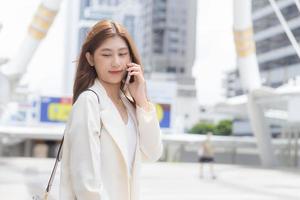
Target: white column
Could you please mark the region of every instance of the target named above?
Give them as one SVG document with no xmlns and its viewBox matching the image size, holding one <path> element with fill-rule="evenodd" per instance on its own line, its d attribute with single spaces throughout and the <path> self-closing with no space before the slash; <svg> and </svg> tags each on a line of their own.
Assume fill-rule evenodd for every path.
<svg viewBox="0 0 300 200">
<path fill-rule="evenodd" d="M 79 32 L 80 25 L 79 21 L 80 7 L 80 0 L 67 0 L 67 8 L 68 6 L 66 23 L 65 40 L 65 54 L 66 56 L 64 62 L 65 63 L 64 70 L 64 80 L 63 90 L 64 94 L 71 95 L 72 96 L 74 79 L 76 70 L 77 62 L 79 54 L 78 50 Z"/>
<path fill-rule="evenodd" d="M 45 37 L 55 18 L 59 8 L 61 0 L 44 0 L 40 5 L 37 10 L 29 26 L 27 34 L 24 39 L 15 57 L 6 65 L 1 68 L 0 71 L 2 78 L 1 79 L 1 84 L 5 84 L 5 88 L 1 88 L 1 92 L 6 92 L 1 94 L 1 96 L 11 97 L 14 93 L 18 82 L 26 72 L 29 63 L 38 47 L 40 43 Z M 10 91 L 7 91 L 7 88 L 10 88 Z"/>
<path fill-rule="evenodd" d="M 61 0 L 44 0 L 40 5 L 37 10 L 29 26 L 27 35 L 25 37 L 15 57 L 11 61 L 8 65 L 4 66 L 2 70 L 2 73 L 7 76 L 11 79 L 19 79 L 26 71 L 28 64 L 33 56 L 40 43 L 45 37 L 55 18 L 61 2 Z"/>
<path fill-rule="evenodd" d="M 271 136 L 269 127 L 265 118 L 263 110 L 255 101 L 254 91 L 261 88 L 261 83 L 258 65 L 255 50 L 255 43 L 253 37 L 253 33 L 251 11 L 251 0 L 234 0 L 234 31 L 235 41 L 237 56 L 237 63 L 243 88 L 248 94 L 248 99 L 247 106 L 249 118 L 252 129 L 257 141 L 257 145 L 262 165 L 266 167 L 270 167 L 274 166 L 276 162 L 271 142 Z"/>
</svg>

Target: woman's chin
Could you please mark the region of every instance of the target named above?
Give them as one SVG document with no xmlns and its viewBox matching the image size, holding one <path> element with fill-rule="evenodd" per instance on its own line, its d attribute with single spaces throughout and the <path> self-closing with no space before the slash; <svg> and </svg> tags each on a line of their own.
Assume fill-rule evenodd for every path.
<svg viewBox="0 0 300 200">
<path fill-rule="evenodd" d="M 107 80 L 101 79 L 101 82 L 104 82 L 106 84 L 110 84 L 114 85 L 117 84 L 121 84 L 122 80 L 123 79 L 107 79 L 109 80 L 105 79 Z"/>
<path fill-rule="evenodd" d="M 104 82 L 106 82 L 108 84 L 117 85 L 121 84 L 121 81 L 123 80 L 119 79 L 112 79 L 108 80 L 104 80 Z"/>
</svg>

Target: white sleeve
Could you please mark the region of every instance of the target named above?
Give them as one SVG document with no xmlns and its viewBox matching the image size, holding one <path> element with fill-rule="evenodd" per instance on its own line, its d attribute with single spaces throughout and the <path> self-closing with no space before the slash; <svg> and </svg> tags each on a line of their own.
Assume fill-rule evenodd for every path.
<svg viewBox="0 0 300 200">
<path fill-rule="evenodd" d="M 156 110 L 153 104 L 149 102 L 150 110 L 146 111 L 142 108 L 138 106 L 137 105 L 136 113 L 137 115 L 138 127 L 140 135 L 140 147 L 141 157 L 143 161 L 147 161 L 152 162 L 157 161 L 161 156 L 163 149 L 163 147 L 161 137 L 161 132 L 158 119 L 157 117 Z"/>
<path fill-rule="evenodd" d="M 100 140 L 99 136 L 100 134 L 100 121 L 97 96 L 88 92 L 83 92 L 78 98 L 73 107 L 71 115 L 71 121 L 68 135 L 69 133 L 70 155 L 70 175 L 71 180 L 77 200 L 103 200 L 103 188 L 101 176 Z"/>
</svg>

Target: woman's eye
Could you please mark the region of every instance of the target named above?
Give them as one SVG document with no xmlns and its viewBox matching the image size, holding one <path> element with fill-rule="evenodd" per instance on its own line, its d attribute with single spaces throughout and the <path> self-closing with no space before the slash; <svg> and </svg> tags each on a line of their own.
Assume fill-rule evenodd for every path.
<svg viewBox="0 0 300 200">
<path fill-rule="evenodd" d="M 127 55 L 127 53 L 126 53 L 122 53 L 118 55 L 123 56 Z"/>
<path fill-rule="evenodd" d="M 109 54 L 102 54 L 104 55 L 101 55 L 107 57 L 112 55 Z"/>
</svg>

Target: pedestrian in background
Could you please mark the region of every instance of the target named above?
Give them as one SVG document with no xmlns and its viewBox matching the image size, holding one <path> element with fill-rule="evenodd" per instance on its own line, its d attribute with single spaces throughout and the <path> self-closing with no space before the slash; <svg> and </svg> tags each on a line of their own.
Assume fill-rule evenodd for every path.
<svg viewBox="0 0 300 200">
<path fill-rule="evenodd" d="M 212 179 L 215 179 L 216 177 L 214 170 L 214 160 L 215 162 L 214 154 L 214 150 L 213 146 L 211 142 L 212 132 L 208 132 L 206 136 L 206 137 L 205 141 L 202 142 L 198 149 L 198 161 L 200 165 L 199 172 L 199 177 L 202 178 L 204 177 L 203 170 L 204 172 L 204 165 L 207 164 L 209 165 L 210 173 Z"/>
</svg>

